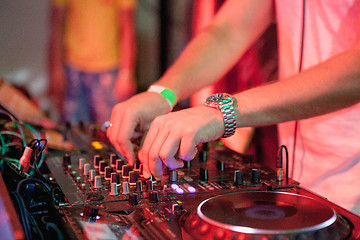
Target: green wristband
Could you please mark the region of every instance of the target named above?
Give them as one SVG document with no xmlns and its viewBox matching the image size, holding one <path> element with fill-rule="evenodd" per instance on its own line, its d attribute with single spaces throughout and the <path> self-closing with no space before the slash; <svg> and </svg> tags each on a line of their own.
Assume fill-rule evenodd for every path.
<svg viewBox="0 0 360 240">
<path fill-rule="evenodd" d="M 167 101 L 170 107 L 170 111 L 172 111 L 173 107 L 176 105 L 177 101 L 176 95 L 175 94 L 171 89 L 158 85 L 151 85 L 147 91 L 150 92 L 155 92 L 161 94 Z"/>
</svg>

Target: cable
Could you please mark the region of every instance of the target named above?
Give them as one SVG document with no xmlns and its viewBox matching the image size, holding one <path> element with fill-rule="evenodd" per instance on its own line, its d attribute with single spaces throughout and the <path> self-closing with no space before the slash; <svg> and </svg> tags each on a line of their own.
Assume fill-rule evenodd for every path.
<svg viewBox="0 0 360 240">
<path fill-rule="evenodd" d="M 298 72 L 300 73 L 302 70 L 303 59 L 304 49 L 305 31 L 305 26 L 306 0 L 303 0 L 302 17 L 301 35 L 300 52 L 299 65 Z M 291 174 L 293 178 L 295 161 L 296 152 L 297 134 L 299 127 L 299 122 L 295 120 L 294 133 L 293 151 L 292 158 L 292 165 Z"/>
</svg>

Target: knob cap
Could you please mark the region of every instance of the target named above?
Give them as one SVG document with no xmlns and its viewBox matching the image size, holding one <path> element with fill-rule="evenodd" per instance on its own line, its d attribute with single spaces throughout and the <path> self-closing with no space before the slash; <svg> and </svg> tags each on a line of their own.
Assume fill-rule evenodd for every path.
<svg viewBox="0 0 360 240">
<path fill-rule="evenodd" d="M 100 174 L 104 174 L 105 172 L 105 167 L 107 166 L 106 162 L 102 160 L 101 162 L 100 160 L 99 168 L 99 172 Z"/>
<path fill-rule="evenodd" d="M 206 169 L 200 168 L 200 180 L 203 181 L 207 181 L 208 179 L 208 170 Z"/>
<path fill-rule="evenodd" d="M 111 190 L 110 195 L 114 196 L 118 195 L 118 193 L 117 184 L 115 183 L 111 183 Z"/>
<path fill-rule="evenodd" d="M 122 187 L 123 189 L 122 194 L 129 194 L 129 183 L 127 182 L 123 182 Z"/>
<path fill-rule="evenodd" d="M 177 182 L 177 171 L 175 170 L 170 170 L 169 175 L 169 181 L 173 183 L 176 182 Z"/>
<path fill-rule="evenodd" d="M 85 176 L 89 175 L 90 169 L 91 169 L 91 165 L 89 163 L 85 163 L 87 164 L 84 164 L 84 175 L 87 175 Z"/>
<path fill-rule="evenodd" d="M 252 172 L 251 183 L 256 184 L 260 183 L 260 173 L 259 169 L 252 169 Z"/>
<path fill-rule="evenodd" d="M 83 169 L 86 162 L 85 158 L 80 158 L 79 161 L 79 170 L 82 170 Z"/>
<path fill-rule="evenodd" d="M 119 173 L 113 172 L 111 174 L 111 183 L 114 183 L 119 184 L 120 182 L 120 177 Z"/>
<path fill-rule="evenodd" d="M 150 191 L 149 194 L 149 202 L 152 203 L 157 203 L 159 201 L 158 196 L 158 192 L 156 191 Z"/>
<path fill-rule="evenodd" d="M 239 170 L 235 170 L 234 175 L 234 184 L 237 185 L 242 185 L 243 183 L 243 172 Z"/>
<path fill-rule="evenodd" d="M 138 194 L 136 193 L 132 193 L 134 194 L 130 194 L 129 197 L 129 204 L 132 205 L 138 205 Z"/>
<path fill-rule="evenodd" d="M 134 171 L 130 171 L 129 174 L 129 184 L 131 185 L 135 185 L 138 179 L 138 173 Z"/>
<path fill-rule="evenodd" d="M 111 166 L 115 168 L 116 166 L 116 162 L 118 158 L 119 157 L 115 154 L 110 154 L 110 162 Z"/>
<path fill-rule="evenodd" d="M 102 159 L 103 158 L 99 155 L 95 155 L 94 158 L 94 166 L 95 168 L 99 168 L 100 162 Z"/>
<path fill-rule="evenodd" d="M 153 182 L 150 180 L 146 180 L 146 190 L 149 191 L 153 191 Z"/>
<path fill-rule="evenodd" d="M 118 172 L 122 172 L 122 168 L 124 164 L 125 166 L 124 160 L 120 159 L 117 159 L 116 162 L 116 171 Z"/>
<path fill-rule="evenodd" d="M 94 188 L 101 188 L 102 187 L 101 180 L 101 176 L 95 176 L 94 183 Z"/>
<path fill-rule="evenodd" d="M 105 177 L 104 175 L 105 180 L 110 180 L 111 179 L 112 167 L 108 166 L 106 166 L 105 169 Z"/>
</svg>

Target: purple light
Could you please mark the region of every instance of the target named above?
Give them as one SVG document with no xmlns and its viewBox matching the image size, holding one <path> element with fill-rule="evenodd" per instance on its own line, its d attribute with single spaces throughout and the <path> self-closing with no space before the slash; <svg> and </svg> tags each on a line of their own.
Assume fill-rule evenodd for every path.
<svg viewBox="0 0 360 240">
<path fill-rule="evenodd" d="M 178 194 L 180 194 L 184 193 L 184 190 L 179 187 L 180 188 L 175 189 Z"/>
<path fill-rule="evenodd" d="M 195 193 L 196 191 L 196 189 L 194 187 L 190 186 L 187 188 L 190 193 Z"/>
<path fill-rule="evenodd" d="M 171 188 L 174 190 L 176 190 L 180 188 L 177 184 L 171 184 Z"/>
</svg>

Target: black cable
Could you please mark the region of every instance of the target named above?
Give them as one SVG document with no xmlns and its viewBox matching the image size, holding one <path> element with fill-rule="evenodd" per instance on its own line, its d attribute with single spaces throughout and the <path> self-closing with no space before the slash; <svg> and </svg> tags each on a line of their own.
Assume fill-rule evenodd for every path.
<svg viewBox="0 0 360 240">
<path fill-rule="evenodd" d="M 306 4 L 306 0 L 303 0 L 302 19 L 302 24 L 301 31 L 302 29 L 301 35 L 300 52 L 299 65 L 298 72 L 299 74 L 302 70 L 303 59 L 304 49 L 305 30 L 305 22 Z M 295 120 L 294 133 L 293 151 L 292 158 L 292 167 L 291 172 L 292 178 L 294 173 L 295 158 L 296 148 L 297 138 L 297 134 L 299 127 L 299 122 Z"/>
<path fill-rule="evenodd" d="M 25 205 L 19 193 L 17 192 L 11 192 L 12 195 L 14 200 L 15 200 L 17 209 L 19 214 L 22 225 L 24 229 L 24 234 L 25 232 L 26 239 L 32 239 L 32 234 L 27 212 Z"/>
</svg>

